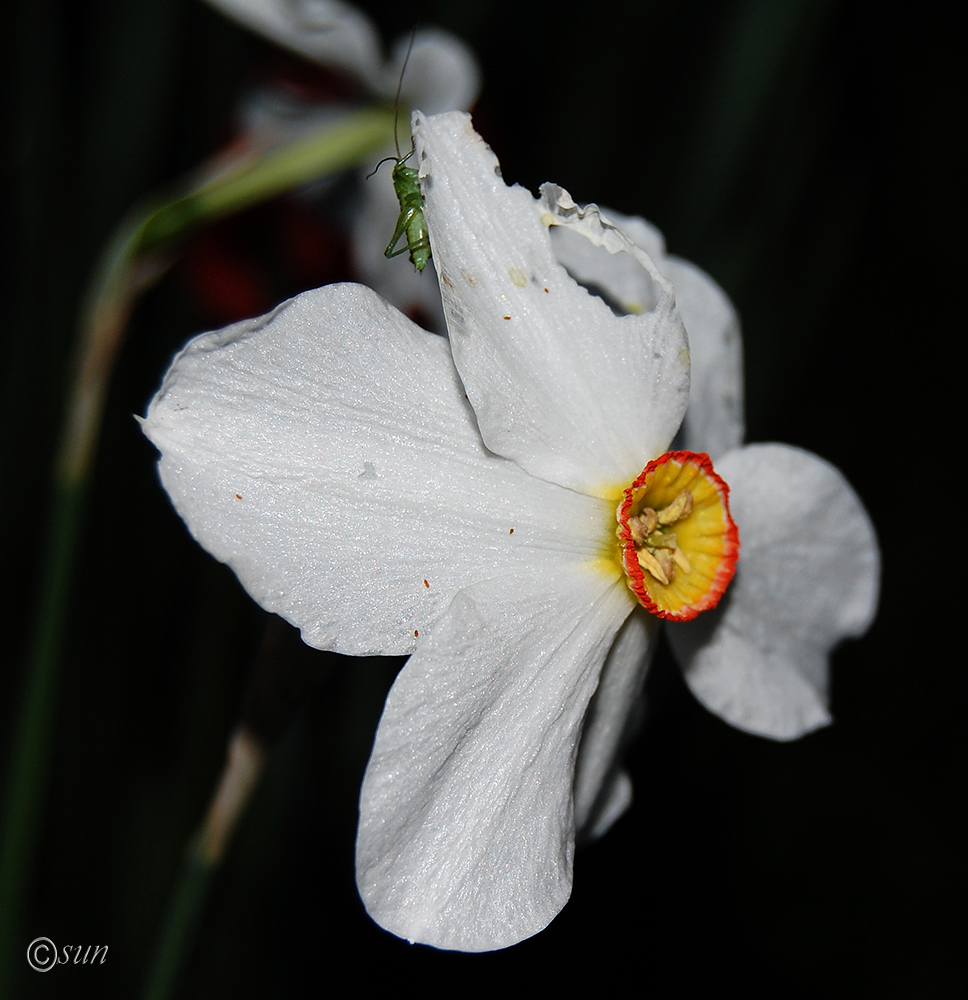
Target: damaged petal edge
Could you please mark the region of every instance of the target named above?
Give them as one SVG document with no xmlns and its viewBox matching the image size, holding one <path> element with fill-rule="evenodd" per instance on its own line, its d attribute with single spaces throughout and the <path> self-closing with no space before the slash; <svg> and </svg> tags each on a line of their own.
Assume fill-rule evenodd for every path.
<svg viewBox="0 0 968 1000">
<path fill-rule="evenodd" d="M 650 256 L 615 225 L 602 215 L 598 205 L 591 203 L 583 207 L 576 204 L 566 189 L 547 181 L 541 187 L 537 207 L 543 223 L 549 227 L 555 225 L 565 226 L 586 238 L 594 245 L 602 248 L 611 254 L 626 253 L 644 268 L 655 282 L 667 293 L 673 294 L 672 286 L 660 272 Z"/>
</svg>

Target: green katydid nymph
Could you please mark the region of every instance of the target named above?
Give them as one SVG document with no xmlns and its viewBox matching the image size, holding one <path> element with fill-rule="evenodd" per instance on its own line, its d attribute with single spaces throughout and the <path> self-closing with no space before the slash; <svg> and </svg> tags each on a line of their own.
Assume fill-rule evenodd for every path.
<svg viewBox="0 0 968 1000">
<path fill-rule="evenodd" d="M 415 25 L 412 33 L 398 83 L 394 106 L 394 139 L 396 147 L 396 157 L 391 156 L 381 160 L 376 169 L 389 159 L 395 162 L 392 174 L 392 179 L 400 210 L 392 237 L 384 252 L 388 259 L 408 252 L 410 261 L 418 271 L 423 271 L 431 256 L 430 242 L 423 210 L 424 199 L 420 187 L 418 169 L 405 165 L 416 150 L 412 148 L 406 156 L 401 156 L 397 133 L 397 120 L 400 96 L 404 76 L 413 48 L 417 29 Z M 397 250 L 397 245 L 405 237 L 406 245 Z"/>
<path fill-rule="evenodd" d="M 422 271 L 431 257 L 431 251 L 427 227 L 423 211 L 424 199 L 420 189 L 418 172 L 416 168 L 406 166 L 406 161 L 414 154 L 412 149 L 405 157 L 397 158 L 392 173 L 393 186 L 401 208 L 393 234 L 384 253 L 388 259 L 409 251 L 409 258 L 417 271 Z M 405 236 L 407 245 L 396 250 L 396 245 Z"/>
</svg>

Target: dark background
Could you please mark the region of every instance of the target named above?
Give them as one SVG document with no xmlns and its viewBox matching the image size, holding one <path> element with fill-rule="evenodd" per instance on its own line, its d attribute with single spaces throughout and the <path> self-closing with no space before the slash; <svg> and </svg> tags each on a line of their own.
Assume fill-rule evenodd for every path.
<svg viewBox="0 0 968 1000">
<path fill-rule="evenodd" d="M 735 732 L 693 701 L 669 655 L 661 653 L 649 683 L 649 718 L 628 759 L 637 794 L 631 811 L 604 840 L 578 854 L 573 900 L 544 933 L 505 952 L 471 957 L 409 946 L 380 931 L 365 915 L 352 882 L 356 797 L 382 700 L 400 661 L 358 661 L 298 650 L 313 679 L 308 699 L 283 739 L 215 886 L 178 996 L 290 997 L 338 988 L 346 972 L 364 992 L 411 988 L 572 989 L 588 973 L 598 989 L 676 997 L 737 988 L 741 995 L 955 997 L 964 989 L 964 777 L 965 653 L 953 626 L 963 619 L 962 372 L 952 350 L 963 337 L 964 164 L 955 158 L 963 128 L 964 15 L 861 0 L 514 4 L 471 0 L 465 3 L 363 4 L 391 42 L 419 20 L 461 33 L 480 56 L 485 86 L 474 119 L 501 159 L 505 177 L 536 190 L 543 180 L 660 225 L 671 251 L 695 260 L 727 287 L 745 323 L 749 440 L 782 440 L 820 453 L 845 471 L 875 519 L 885 559 L 881 612 L 869 635 L 833 655 L 833 727 L 789 746 Z M 228 573 L 193 544 L 155 480 L 154 452 L 135 425 L 175 348 L 211 321 L 190 264 L 182 262 L 141 303 L 114 379 L 73 585 L 44 808 L 16 952 L 22 996 L 132 997 L 140 987 L 183 848 L 212 790 L 266 621 Z M 24 653 L 47 525 L 48 482 L 79 300 L 96 254 L 130 203 L 199 163 L 230 136 L 237 95 L 281 58 L 269 46 L 192 0 L 40 0 L 15 6 L 1 64 L 4 68 L 2 466 L 2 650 L 0 721 L 6 747 L 21 695 Z M 301 287 L 272 211 L 238 222 L 268 289 L 278 299 Z M 105 965 L 30 972 L 21 952 L 36 937 L 110 946 Z"/>
</svg>

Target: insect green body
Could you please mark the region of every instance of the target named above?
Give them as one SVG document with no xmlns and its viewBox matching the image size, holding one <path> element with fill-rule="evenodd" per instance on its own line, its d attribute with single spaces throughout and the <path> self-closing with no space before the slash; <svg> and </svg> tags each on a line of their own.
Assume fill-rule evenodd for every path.
<svg viewBox="0 0 968 1000">
<path fill-rule="evenodd" d="M 400 206 L 400 213 L 391 239 L 385 251 L 385 257 L 391 258 L 409 251 L 409 259 L 418 272 L 423 270 L 431 256 L 430 242 L 423 210 L 424 199 L 420 189 L 418 172 L 416 168 L 406 166 L 406 162 L 413 154 L 413 150 L 406 156 L 396 160 L 392 173 L 393 186 Z M 405 236 L 407 245 L 395 250 L 397 243 Z"/>
</svg>

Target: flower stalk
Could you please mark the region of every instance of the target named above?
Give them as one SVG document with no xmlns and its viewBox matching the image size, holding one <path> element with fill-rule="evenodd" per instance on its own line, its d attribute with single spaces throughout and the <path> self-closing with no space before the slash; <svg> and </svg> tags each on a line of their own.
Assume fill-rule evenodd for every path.
<svg viewBox="0 0 968 1000">
<path fill-rule="evenodd" d="M 144 1000 L 165 1000 L 174 995 L 179 973 L 188 955 L 215 873 L 220 867 L 231 839 L 264 770 L 268 754 L 261 740 L 243 725 L 234 733 L 229 742 L 224 769 L 201 826 L 186 850 L 174 892 L 164 919 L 154 958 L 143 993 Z"/>
<path fill-rule="evenodd" d="M 0 948 L 16 940 L 21 898 L 29 873 L 49 765 L 65 624 L 78 541 L 110 380 L 133 311 L 141 295 L 163 275 L 175 258 L 179 241 L 199 227 L 303 185 L 369 162 L 393 138 L 393 110 L 380 105 L 347 113 L 337 121 L 284 145 L 263 149 L 247 144 L 234 148 L 169 194 L 149 200 L 133 209 L 115 231 L 96 270 L 80 320 L 71 379 L 58 450 L 53 467 L 50 524 L 25 677 L 23 701 L 14 730 L 0 837 Z M 12 968 L 12 962 L 0 961 L 0 968 Z"/>
</svg>

